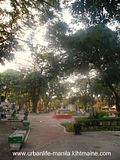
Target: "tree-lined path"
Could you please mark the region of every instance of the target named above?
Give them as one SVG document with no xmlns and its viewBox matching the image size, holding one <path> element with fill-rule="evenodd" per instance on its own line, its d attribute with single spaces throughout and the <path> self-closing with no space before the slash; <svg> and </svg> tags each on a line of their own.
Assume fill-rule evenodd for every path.
<svg viewBox="0 0 120 160">
<path fill-rule="evenodd" d="M 30 115 L 29 117 L 31 122 L 30 133 L 26 142 L 23 147 L 21 151 L 33 152 L 31 151 L 38 152 L 44 151 L 53 152 L 62 152 L 69 151 L 67 152 L 77 151 L 81 151 L 86 152 L 90 151 L 103 152 L 111 152 L 112 156 L 99 157 L 81 156 L 27 156 L 15 157 L 14 160 L 49 160 L 47 159 L 54 160 L 60 160 L 58 159 L 67 160 L 89 160 L 106 160 L 104 159 L 111 160 L 119 160 L 120 158 L 119 150 L 120 146 L 120 132 L 91 132 L 83 133 L 82 135 L 78 136 L 72 135 L 74 134 L 65 133 L 63 128 L 59 125 L 61 121 L 66 121 L 64 120 L 60 120 L 52 119 L 49 115 L 45 114 L 41 115 Z"/>
</svg>

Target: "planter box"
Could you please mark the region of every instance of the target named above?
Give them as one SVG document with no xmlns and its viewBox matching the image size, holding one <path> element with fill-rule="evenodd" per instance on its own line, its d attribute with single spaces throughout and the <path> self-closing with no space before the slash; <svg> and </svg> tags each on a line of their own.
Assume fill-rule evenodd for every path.
<svg viewBox="0 0 120 160">
<path fill-rule="evenodd" d="M 25 135 L 21 133 L 14 133 L 8 137 L 8 143 L 22 143 L 24 141 Z"/>
<path fill-rule="evenodd" d="M 68 119 L 72 118 L 72 114 L 51 114 L 51 117 L 54 118 L 59 118 Z"/>
<path fill-rule="evenodd" d="M 19 151 L 21 147 L 24 142 L 27 132 L 26 130 L 16 130 L 15 132 L 8 137 L 8 141 L 10 148 L 11 151 Z"/>
<path fill-rule="evenodd" d="M 26 135 L 27 133 L 27 131 L 25 130 L 17 130 L 13 133 L 16 134 L 22 134 Z"/>
</svg>

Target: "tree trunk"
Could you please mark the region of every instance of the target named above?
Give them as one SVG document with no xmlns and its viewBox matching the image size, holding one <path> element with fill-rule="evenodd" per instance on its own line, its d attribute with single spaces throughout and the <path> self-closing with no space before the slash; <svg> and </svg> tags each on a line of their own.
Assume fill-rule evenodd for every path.
<svg viewBox="0 0 120 160">
<path fill-rule="evenodd" d="M 119 113 L 120 111 L 120 97 L 116 90 L 115 89 L 112 85 L 113 84 L 107 83 L 114 96 L 115 100 L 116 109 Z"/>
<path fill-rule="evenodd" d="M 116 99 L 116 108 L 119 113 L 120 111 L 120 96 L 117 96 Z"/>
<path fill-rule="evenodd" d="M 36 111 L 37 103 L 39 99 L 39 96 L 35 95 L 32 97 L 32 110 L 35 114 Z"/>
</svg>

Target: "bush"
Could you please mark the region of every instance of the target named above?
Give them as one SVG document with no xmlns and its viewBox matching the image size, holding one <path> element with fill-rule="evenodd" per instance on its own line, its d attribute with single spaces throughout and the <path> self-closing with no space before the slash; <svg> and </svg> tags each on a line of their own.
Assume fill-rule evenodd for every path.
<svg viewBox="0 0 120 160">
<path fill-rule="evenodd" d="M 65 122 L 61 124 L 61 125 L 65 127 L 67 132 L 73 132 L 74 130 L 74 124 L 71 122 Z"/>
<path fill-rule="evenodd" d="M 116 115 L 116 117 L 120 117 L 120 112 L 118 112 L 114 115 Z"/>
<path fill-rule="evenodd" d="M 71 116 L 77 116 L 79 114 L 75 111 L 69 111 L 68 113 L 73 115 Z"/>
<path fill-rule="evenodd" d="M 92 119 L 88 118 L 75 118 L 75 122 L 74 123 L 72 122 L 65 122 L 61 124 L 61 125 L 65 127 L 67 132 L 74 132 L 74 124 L 77 123 L 75 124 L 80 124 L 81 128 L 81 131 L 120 131 L 120 117 L 101 117 L 103 118 L 96 119 L 90 118 Z"/>
<path fill-rule="evenodd" d="M 91 116 L 88 118 L 93 119 L 100 119 L 106 116 L 108 116 L 108 113 L 105 111 L 100 110 L 96 111 L 97 112 L 93 115 L 89 115 Z"/>
<path fill-rule="evenodd" d="M 98 119 L 90 118 L 77 118 L 76 117 L 75 122 L 80 124 L 82 127 L 82 131 L 104 131 L 108 130 L 111 131 L 120 130 L 120 118 L 118 117 L 103 117 Z"/>
</svg>

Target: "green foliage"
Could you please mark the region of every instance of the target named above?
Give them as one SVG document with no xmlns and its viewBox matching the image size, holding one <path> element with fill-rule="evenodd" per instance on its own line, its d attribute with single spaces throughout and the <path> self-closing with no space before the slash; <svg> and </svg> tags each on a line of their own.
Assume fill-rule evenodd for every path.
<svg viewBox="0 0 120 160">
<path fill-rule="evenodd" d="M 0 63 L 4 63 L 5 60 L 9 60 L 13 59 L 14 51 L 16 51 L 19 47 L 18 43 L 18 39 L 20 39 L 21 38 L 17 35 L 22 33 L 23 29 L 25 26 L 29 28 L 30 27 L 35 26 L 38 21 L 38 20 L 36 21 L 34 17 L 36 16 L 40 17 L 39 20 L 42 19 L 42 23 L 44 20 L 44 23 L 53 18 L 54 17 L 55 17 L 53 10 L 59 10 L 59 0 L 34 0 L 30 1 L 22 0 L 18 1 L 14 0 L 9 0 L 9 2 L 3 1 L 2 0 L 1 4 L 3 3 L 4 4 L 0 6 Z"/>
<path fill-rule="evenodd" d="M 3 37 L 0 37 L 0 63 L 3 64 L 4 64 L 5 59 L 8 60 L 13 60 L 13 52 L 16 48 L 17 44 L 16 38 L 15 40 L 14 34 L 10 33 L 12 34 L 8 33 L 5 33 L 5 30 L 4 33 L 1 33 L 0 34 L 2 34 Z M 2 32 L 1 26 L 0 29 L 1 31 L 0 32 Z"/>
<path fill-rule="evenodd" d="M 37 72 L 32 72 L 27 74 L 24 81 L 25 83 L 25 87 L 28 92 L 36 95 L 37 93 L 37 95 L 41 94 L 45 92 L 46 84 L 47 86 L 46 77 L 42 75 L 41 75 L 39 71 L 38 72 L 36 71 Z"/>
<path fill-rule="evenodd" d="M 99 110 L 95 112 L 94 115 L 90 115 L 89 119 L 90 118 L 95 119 L 100 119 L 108 115 L 106 111 Z"/>
<path fill-rule="evenodd" d="M 76 33 L 68 32 L 71 34 L 66 34 L 67 28 L 65 27 L 63 31 L 60 31 L 63 29 L 62 24 L 65 26 L 63 22 L 61 25 L 57 24 L 51 27 L 50 32 L 50 37 L 52 40 L 53 46 L 65 51 L 64 55 L 61 54 L 62 59 L 60 64 L 62 72 L 69 74 L 75 72 L 82 73 L 87 75 L 91 69 L 95 69 L 99 75 L 97 75 L 97 79 L 102 80 L 102 84 L 107 86 L 102 95 L 109 94 L 111 100 L 114 95 L 114 103 L 116 103 L 117 110 L 120 111 L 120 99 L 119 94 L 117 89 L 119 81 L 120 73 L 120 46 L 119 31 L 118 34 L 114 31 L 110 30 L 107 26 L 108 23 L 114 24 L 115 21 L 120 22 L 120 2 L 117 0 L 116 1 L 112 0 L 105 1 L 103 0 L 76 0 L 72 3 L 66 0 L 64 3 L 70 10 L 74 16 L 74 18 L 72 22 L 73 24 L 81 22 L 86 23 L 86 29 L 77 31 Z M 102 92 L 102 89 L 99 91 Z"/>
<path fill-rule="evenodd" d="M 72 12 L 74 16 L 75 17 L 80 21 L 86 22 L 88 24 L 101 24 L 99 23 L 105 24 L 115 20 L 119 22 L 120 22 L 120 4 L 119 0 L 98 0 L 75 0 L 75 1 L 72 5 Z"/>
<path fill-rule="evenodd" d="M 61 44 L 61 46 L 66 52 L 64 59 L 63 63 L 64 71 L 72 71 L 70 72 L 76 71 L 85 74 L 90 70 L 90 64 L 91 64 L 100 72 L 102 72 L 102 76 L 106 77 L 106 73 L 107 71 L 107 75 L 111 76 L 110 78 L 112 82 L 119 78 L 119 72 L 114 72 L 119 69 L 119 65 L 118 60 L 120 57 L 119 52 L 120 48 L 118 35 L 107 27 L 103 25 L 98 25 L 89 28 L 85 30 L 80 30 L 78 31 L 74 34 L 67 36 L 65 34 L 62 39 L 58 34 L 58 39 Z M 111 75 L 111 73 L 115 75 L 113 76 L 112 77 Z"/>
<path fill-rule="evenodd" d="M 97 119 L 83 118 L 77 118 L 75 119 L 75 123 L 77 123 L 81 125 L 82 131 L 113 131 L 118 130 L 119 132 L 120 128 L 120 118 L 118 117 L 106 117 L 104 118 Z"/>
<path fill-rule="evenodd" d="M 46 105 L 50 108 L 48 109 L 55 109 L 60 108 L 61 102 L 58 98 L 53 98 L 55 99 L 50 99 L 48 104 Z M 46 102 L 46 99 L 45 100 Z"/>
<path fill-rule="evenodd" d="M 72 112 L 68 112 L 72 114 L 72 116 L 77 116 L 78 114 L 78 113 L 74 111 L 70 111 Z"/>
<path fill-rule="evenodd" d="M 36 70 L 35 75 L 37 75 L 43 77 L 43 78 L 39 84 L 36 80 L 38 87 L 45 89 L 45 92 L 41 93 L 40 96 L 44 96 L 41 98 L 43 98 L 45 103 L 45 107 L 47 107 L 49 103 L 50 101 L 50 103 L 57 99 L 59 101 L 61 101 L 62 98 L 65 92 L 66 92 L 65 87 L 64 85 L 60 83 L 59 70 L 59 61 L 57 57 L 57 56 L 53 55 L 56 53 L 50 51 L 45 47 L 41 47 L 40 49 L 36 47 L 35 49 L 34 47 L 34 53 L 33 51 L 32 56 L 34 64 L 34 70 Z M 30 81 L 31 77 L 35 82 L 35 78 L 32 78 L 33 72 L 32 74 L 31 72 L 29 77 L 27 73 L 27 75 L 26 78 Z M 34 82 L 27 82 L 27 85 L 31 84 Z M 33 90 L 33 86 L 31 89 Z M 44 83 L 45 81 L 45 85 Z M 44 84 L 41 84 L 42 83 Z M 51 106 L 52 108 L 52 105 Z"/>
<path fill-rule="evenodd" d="M 24 92 L 28 94 L 27 95 L 30 97 L 32 104 L 32 108 L 34 112 L 36 111 L 37 103 L 40 98 L 46 93 L 47 87 L 47 78 L 38 71 L 33 72 L 29 73 L 28 73 L 25 78 L 24 80 L 24 84 L 25 88 Z"/>
<path fill-rule="evenodd" d="M 74 124 L 70 122 L 65 122 L 60 125 L 64 126 L 67 132 L 73 132 L 74 130 Z"/>
<path fill-rule="evenodd" d="M 113 69 L 116 69 L 118 68 L 116 63 L 113 64 L 113 60 L 112 62 L 113 58 L 115 63 L 118 59 L 120 55 L 119 54 L 119 49 L 120 51 L 119 44 L 117 34 L 106 27 L 101 25 L 97 25 L 99 26 L 91 27 L 84 31 L 79 31 L 73 35 L 68 39 L 69 45 L 66 49 L 70 48 L 69 58 L 75 57 L 77 58 L 73 58 L 73 67 L 77 69 L 78 68 L 82 68 L 82 70 L 89 70 L 89 65 L 90 63 L 95 65 L 95 68 L 99 70 L 100 72 L 101 70 L 104 72 L 106 71 L 105 68 L 107 67 L 107 73 L 113 73 Z M 74 64 L 78 63 L 78 67 Z M 115 77 L 117 77 L 118 73 L 117 73 Z"/>
<path fill-rule="evenodd" d="M 120 112 L 118 112 L 114 115 L 116 115 L 116 117 L 120 117 Z"/>
<path fill-rule="evenodd" d="M 93 66 L 95 70 L 99 73 L 99 79 L 101 79 L 109 88 L 115 96 L 116 104 L 118 112 L 120 109 L 120 102 L 116 102 L 120 99 L 118 98 L 119 96 L 114 86 L 112 85 L 114 84 L 118 85 L 119 81 L 120 73 L 120 65 L 119 61 L 120 57 L 120 44 L 119 35 L 115 32 L 111 30 L 107 27 L 104 25 L 99 24 L 101 25 L 92 26 L 85 30 L 80 30 L 78 31 L 74 34 L 68 36 L 64 35 L 64 37 L 61 41 L 61 38 L 59 39 L 61 42 L 61 46 L 66 52 L 64 59 L 65 60 L 61 63 L 64 67 L 64 71 L 67 72 L 76 72 L 84 74 L 88 74 L 91 69 L 91 66 Z"/>
<path fill-rule="evenodd" d="M 8 70 L 6 71 L 2 73 L 1 72 L 0 79 L 0 88 L 1 86 L 0 90 L 1 92 L 0 94 L 4 95 L 4 96 L 10 100 L 10 101 L 13 100 L 12 102 L 14 102 L 14 101 L 13 99 L 17 96 L 19 95 L 20 91 L 22 91 L 22 86 L 21 88 L 22 84 L 21 81 L 23 77 L 23 76 L 20 72 L 13 70 Z"/>
</svg>

